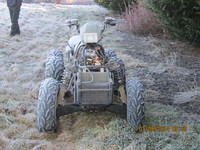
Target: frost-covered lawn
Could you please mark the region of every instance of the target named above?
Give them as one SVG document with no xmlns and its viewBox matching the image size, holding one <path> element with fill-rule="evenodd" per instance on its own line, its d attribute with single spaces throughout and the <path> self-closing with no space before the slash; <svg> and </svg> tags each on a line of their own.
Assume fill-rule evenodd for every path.
<svg viewBox="0 0 200 150">
<path fill-rule="evenodd" d="M 21 32 L 21 36 L 16 36 L 11 38 L 9 35 L 11 22 L 8 9 L 5 3 L 0 3 L 0 135 L 0 149 L 41 149 L 64 149 L 61 147 L 72 147 L 68 149 L 76 149 L 78 145 L 73 146 L 74 141 L 73 132 L 69 130 L 61 131 L 61 134 L 52 134 L 50 135 L 39 133 L 36 127 L 36 110 L 38 90 L 41 82 L 44 77 L 44 65 L 46 57 L 48 51 L 55 48 L 60 48 L 64 53 L 67 39 L 67 34 L 69 30 L 65 23 L 66 20 L 70 18 L 78 18 L 82 24 L 88 20 L 103 21 L 103 16 L 109 13 L 104 9 L 95 5 L 68 5 L 40 4 L 22 4 L 19 22 Z M 71 122 L 70 118 L 67 119 Z"/>
</svg>

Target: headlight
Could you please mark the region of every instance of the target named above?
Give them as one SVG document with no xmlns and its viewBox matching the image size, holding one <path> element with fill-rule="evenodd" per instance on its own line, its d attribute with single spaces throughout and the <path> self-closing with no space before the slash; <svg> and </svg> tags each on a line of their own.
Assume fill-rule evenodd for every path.
<svg viewBox="0 0 200 150">
<path fill-rule="evenodd" d="M 98 41 L 98 34 L 96 33 L 84 33 L 83 38 L 83 42 L 86 43 L 97 43 Z"/>
</svg>

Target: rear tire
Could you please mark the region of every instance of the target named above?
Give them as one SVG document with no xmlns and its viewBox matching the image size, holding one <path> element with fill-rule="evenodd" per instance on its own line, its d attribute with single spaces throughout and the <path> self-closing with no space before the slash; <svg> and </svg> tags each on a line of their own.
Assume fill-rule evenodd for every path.
<svg viewBox="0 0 200 150">
<path fill-rule="evenodd" d="M 58 81 L 52 78 L 46 78 L 42 83 L 40 87 L 38 99 L 37 113 L 37 117 L 38 129 L 40 132 L 55 132 L 57 127 L 57 119 L 56 114 L 57 102 L 57 98 L 59 90 L 59 86 Z"/>
<path fill-rule="evenodd" d="M 113 57 L 117 57 L 116 53 L 114 52 L 116 51 L 110 50 L 105 50 L 106 56 L 110 57 L 108 58 Z"/>
<path fill-rule="evenodd" d="M 127 97 L 127 120 L 129 125 L 134 128 L 135 131 L 138 131 L 141 126 L 143 125 L 144 117 L 144 108 L 143 91 L 143 87 L 139 80 L 135 79 L 129 79 L 126 85 Z"/>
<path fill-rule="evenodd" d="M 55 56 L 58 57 L 63 60 L 63 52 L 59 50 L 55 49 L 54 49 L 49 52 L 47 57 Z"/>
<path fill-rule="evenodd" d="M 114 94 L 117 95 L 118 95 L 118 88 L 122 85 L 126 86 L 125 85 L 126 78 L 125 75 L 125 67 L 124 63 L 120 58 L 116 57 L 111 57 L 110 60 L 115 64 L 119 65 L 119 66 L 118 68 L 111 71 L 113 73 L 114 77 Z"/>
<path fill-rule="evenodd" d="M 59 81 L 61 80 L 63 75 L 64 69 L 64 62 L 62 57 L 60 56 L 49 56 L 47 59 L 46 63 L 45 74 L 45 78 L 53 78 Z"/>
</svg>

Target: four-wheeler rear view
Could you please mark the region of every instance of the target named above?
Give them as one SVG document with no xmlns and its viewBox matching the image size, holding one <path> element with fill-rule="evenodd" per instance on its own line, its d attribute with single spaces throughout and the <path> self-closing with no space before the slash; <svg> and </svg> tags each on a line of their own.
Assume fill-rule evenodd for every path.
<svg viewBox="0 0 200 150">
<path fill-rule="evenodd" d="M 45 78 L 41 85 L 38 96 L 37 117 L 37 123 L 39 131 L 44 132 L 54 132 L 57 128 L 57 123 L 59 116 L 81 111 L 109 111 L 126 115 L 128 123 L 136 132 L 142 124 L 144 119 L 143 87 L 139 80 L 133 78 L 126 81 L 125 72 L 125 67 L 124 63 L 116 54 L 114 50 L 105 50 L 100 41 L 101 41 L 103 33 L 108 26 L 113 26 L 120 21 L 111 17 L 107 17 L 105 20 L 103 25 L 101 26 L 92 22 L 87 23 L 80 27 L 77 19 L 72 19 L 67 21 L 67 25 L 71 28 L 75 28 L 77 30 L 77 34 L 69 39 L 64 58 L 61 50 L 53 50 L 49 52 L 45 66 Z"/>
</svg>

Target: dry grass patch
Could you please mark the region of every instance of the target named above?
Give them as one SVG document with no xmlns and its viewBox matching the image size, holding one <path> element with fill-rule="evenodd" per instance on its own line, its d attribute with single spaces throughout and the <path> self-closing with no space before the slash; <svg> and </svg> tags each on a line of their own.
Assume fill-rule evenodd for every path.
<svg viewBox="0 0 200 150">
<path fill-rule="evenodd" d="M 142 60 L 136 59 L 135 59 L 129 55 L 121 53 L 120 51 L 118 54 L 117 52 L 118 57 L 122 59 L 124 61 L 126 69 L 131 69 L 140 68 L 144 68 L 148 65 L 146 63 L 141 61 Z"/>
<path fill-rule="evenodd" d="M 181 92 L 177 93 L 178 94 L 174 96 L 174 101 L 175 99 L 174 103 L 176 104 L 180 104 L 190 102 L 199 102 L 200 104 L 200 88 L 195 88 L 197 89 L 194 89 L 190 91 L 185 92 Z"/>
<path fill-rule="evenodd" d="M 14 150 L 14 149 L 27 150 L 31 149 L 34 150 L 57 150 L 57 147 L 56 147 L 52 144 L 50 142 L 35 140 L 26 140 L 26 141 L 24 140 L 18 139 L 12 142 L 12 144 L 11 149 Z"/>
<path fill-rule="evenodd" d="M 30 128 L 36 128 L 36 124 L 32 124 L 36 122 L 36 114 L 34 113 L 33 115 L 33 111 L 32 113 L 28 113 L 24 115 L 18 115 L 15 119 L 16 123 L 18 123 L 26 126 Z M 23 111 L 22 113 L 24 113 Z"/>
<path fill-rule="evenodd" d="M 5 150 L 10 149 L 8 148 L 9 144 L 9 140 L 4 137 L 1 136 L 0 139 L 0 149 Z"/>
<path fill-rule="evenodd" d="M 7 128 L 14 123 L 14 118 L 11 116 L 0 113 L 0 120 L 1 124 L 0 125 L 0 129 L 3 130 Z"/>
<path fill-rule="evenodd" d="M 149 89 L 150 90 L 146 90 L 144 93 L 145 99 L 152 99 L 153 100 L 157 98 L 161 95 L 160 92 L 153 90 Z"/>
<path fill-rule="evenodd" d="M 4 131 L 4 135 L 6 138 L 13 139 L 13 140 L 21 138 L 23 132 L 28 129 L 26 126 L 19 125 L 15 124 L 13 124 L 9 126 L 9 128 Z"/>
<path fill-rule="evenodd" d="M 165 43 L 157 38 L 150 36 L 149 37 L 148 44 L 152 47 L 151 51 L 147 51 L 147 55 L 148 54 L 155 57 L 164 57 L 169 56 L 171 49 L 170 47 L 167 47 L 163 44 Z"/>
</svg>

